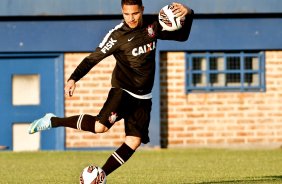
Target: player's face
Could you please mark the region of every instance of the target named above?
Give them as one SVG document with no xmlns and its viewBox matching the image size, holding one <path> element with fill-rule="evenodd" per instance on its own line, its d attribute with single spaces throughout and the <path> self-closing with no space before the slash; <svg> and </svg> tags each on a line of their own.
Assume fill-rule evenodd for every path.
<svg viewBox="0 0 282 184">
<path fill-rule="evenodd" d="M 122 7 L 122 11 L 124 20 L 129 27 L 132 28 L 136 28 L 137 26 L 142 24 L 142 17 L 144 9 L 144 8 L 142 5 L 141 7 L 137 5 L 123 5 Z"/>
</svg>

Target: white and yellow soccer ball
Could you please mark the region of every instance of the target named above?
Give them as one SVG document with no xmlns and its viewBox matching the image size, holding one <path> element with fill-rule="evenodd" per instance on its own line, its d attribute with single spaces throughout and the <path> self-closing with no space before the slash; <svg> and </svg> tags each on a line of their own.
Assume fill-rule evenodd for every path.
<svg viewBox="0 0 282 184">
<path fill-rule="evenodd" d="M 85 167 L 82 171 L 80 177 L 80 184 L 106 184 L 106 175 L 104 171 L 99 167 L 92 165 Z"/>
<path fill-rule="evenodd" d="M 164 31 L 175 31 L 181 28 L 183 28 L 182 27 L 184 23 L 185 17 L 184 18 L 176 17 L 173 12 L 172 10 L 174 6 L 171 4 L 163 7 L 159 12 L 158 18 L 159 22 L 162 27 Z"/>
</svg>

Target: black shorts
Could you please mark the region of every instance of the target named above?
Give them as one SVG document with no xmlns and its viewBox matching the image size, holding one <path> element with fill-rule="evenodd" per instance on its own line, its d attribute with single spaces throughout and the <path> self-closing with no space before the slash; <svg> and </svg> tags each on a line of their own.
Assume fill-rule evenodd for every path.
<svg viewBox="0 0 282 184">
<path fill-rule="evenodd" d="M 115 122 L 124 119 L 125 128 L 125 132 L 126 136 L 135 136 L 141 138 L 141 142 L 145 144 L 149 142 L 149 126 L 152 103 L 151 99 L 138 99 L 132 96 L 125 91 L 119 88 L 111 88 L 106 101 L 98 116 L 97 117 L 100 122 L 101 123 L 110 129 Z"/>
</svg>

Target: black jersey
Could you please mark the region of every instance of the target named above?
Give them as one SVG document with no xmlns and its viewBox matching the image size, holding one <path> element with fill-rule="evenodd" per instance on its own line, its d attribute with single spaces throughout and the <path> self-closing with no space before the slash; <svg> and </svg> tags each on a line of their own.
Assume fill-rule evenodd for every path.
<svg viewBox="0 0 282 184">
<path fill-rule="evenodd" d="M 95 51 L 85 58 L 82 61 L 71 75 L 70 79 L 77 81 L 81 79 L 85 75 L 99 62 L 106 57 L 110 55 L 114 56 L 116 60 L 116 65 L 114 68 L 111 81 L 112 87 L 121 88 L 138 95 L 143 95 L 151 93 L 154 81 L 155 67 L 155 54 L 157 42 L 157 39 L 169 40 L 184 41 L 188 39 L 190 33 L 193 17 L 193 10 L 192 14 L 188 14 L 185 19 L 184 26 L 179 30 L 171 32 L 167 31 L 162 31 L 162 28 L 157 19 L 152 19 L 152 17 L 143 17 L 143 21 L 142 25 L 133 29 L 128 26 L 124 21 L 119 24 L 106 35 Z"/>
</svg>

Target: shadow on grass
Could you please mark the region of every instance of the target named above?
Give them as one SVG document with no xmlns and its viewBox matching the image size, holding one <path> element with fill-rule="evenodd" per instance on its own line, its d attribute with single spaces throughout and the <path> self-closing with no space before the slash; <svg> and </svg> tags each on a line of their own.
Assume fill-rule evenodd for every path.
<svg viewBox="0 0 282 184">
<path fill-rule="evenodd" d="M 233 180 L 217 181 L 202 182 L 198 183 L 195 184 L 232 184 L 230 183 L 238 184 L 255 183 L 253 184 L 269 183 L 269 184 L 276 183 L 282 183 L 282 175 L 277 175 L 279 176 L 271 176 L 253 177 L 254 178 L 249 177 L 236 180 L 237 179 Z"/>
</svg>

